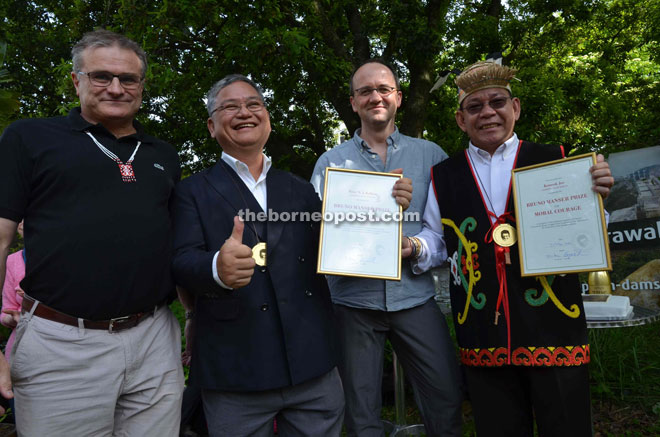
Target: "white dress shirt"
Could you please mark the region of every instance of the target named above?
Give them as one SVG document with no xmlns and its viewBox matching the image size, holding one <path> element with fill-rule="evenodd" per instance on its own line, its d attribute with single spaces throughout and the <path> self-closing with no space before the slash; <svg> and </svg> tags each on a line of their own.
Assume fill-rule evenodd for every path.
<svg viewBox="0 0 660 437">
<path fill-rule="evenodd" d="M 266 180 L 267 174 L 272 165 L 272 160 L 263 153 L 263 164 L 261 173 L 256 181 L 244 162 L 238 160 L 222 151 L 221 159 L 227 163 L 236 173 L 245 184 L 257 201 L 264 212 L 267 212 L 267 191 Z M 223 283 L 218 274 L 217 267 L 217 259 L 219 252 L 217 250 L 212 262 L 212 270 L 214 279 L 221 287 L 228 289 L 232 289 Z"/>
<path fill-rule="evenodd" d="M 499 147 L 492 156 L 487 152 L 476 147 L 470 142 L 467 152 L 482 193 L 483 197 L 488 209 L 498 216 L 505 212 L 508 196 L 512 170 L 520 143 L 515 132 L 512 137 Z M 415 273 L 419 274 L 431 268 L 442 264 L 447 258 L 447 254 L 439 207 L 432 182 L 429 187 L 427 201 L 423 217 L 423 229 L 417 236 L 423 246 L 422 255 L 417 259 L 410 262 Z M 495 218 L 491 217 L 491 222 L 495 222 Z"/>
</svg>

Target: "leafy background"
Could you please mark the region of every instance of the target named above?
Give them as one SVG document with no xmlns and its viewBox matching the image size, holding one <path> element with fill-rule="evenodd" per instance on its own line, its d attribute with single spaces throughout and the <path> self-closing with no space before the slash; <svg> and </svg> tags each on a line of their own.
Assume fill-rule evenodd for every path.
<svg viewBox="0 0 660 437">
<path fill-rule="evenodd" d="M 146 94 L 139 118 L 153 133 L 177 146 L 188 173 L 212 165 L 219 153 L 218 145 L 207 135 L 203 97 L 210 86 L 224 75 L 235 72 L 248 74 L 266 89 L 274 130 L 266 149 L 278 166 L 308 177 L 318 155 L 359 126 L 348 100 L 348 77 L 356 64 L 377 54 L 394 63 L 402 78 L 404 102 L 397 119 L 401 132 L 433 140 L 451 154 L 465 147 L 466 139 L 453 120 L 456 103 L 453 78 L 432 94 L 428 92 L 441 70 L 460 69 L 496 50 L 504 53 L 504 62 L 520 70 L 513 91 L 522 99 L 522 116 L 515 129 L 520 137 L 534 141 L 566 144 L 582 152 L 596 150 L 606 153 L 660 144 L 660 49 L 660 3 L 656 0 L 614 0 L 472 1 L 434 0 L 330 1 L 266 0 L 246 2 L 231 0 L 108 0 L 46 1 L 0 0 L 0 41 L 7 43 L 5 68 L 14 81 L 4 82 L 0 73 L 0 89 L 21 97 L 19 110 L 2 101 L 0 116 L 7 120 L 58 115 L 77 104 L 70 78 L 70 48 L 84 33 L 100 26 L 123 33 L 142 44 L 150 58 Z"/>
</svg>

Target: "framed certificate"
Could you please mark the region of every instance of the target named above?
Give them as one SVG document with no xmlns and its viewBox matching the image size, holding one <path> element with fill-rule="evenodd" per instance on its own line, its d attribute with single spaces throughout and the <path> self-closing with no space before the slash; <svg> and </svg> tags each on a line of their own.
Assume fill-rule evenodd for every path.
<svg viewBox="0 0 660 437">
<path fill-rule="evenodd" d="M 324 274 L 395 280 L 401 280 L 401 240 L 402 210 L 392 195 L 393 184 L 403 175 L 333 168 L 326 168 L 323 201 L 323 219 L 321 227 L 317 272 Z"/>
<path fill-rule="evenodd" d="M 589 168 L 596 163 L 596 153 L 592 153 L 512 170 L 512 177 L 514 201 L 522 276 L 531 276 L 605 270 L 611 270 L 611 261 L 602 198 L 591 189 L 593 184 Z"/>
</svg>

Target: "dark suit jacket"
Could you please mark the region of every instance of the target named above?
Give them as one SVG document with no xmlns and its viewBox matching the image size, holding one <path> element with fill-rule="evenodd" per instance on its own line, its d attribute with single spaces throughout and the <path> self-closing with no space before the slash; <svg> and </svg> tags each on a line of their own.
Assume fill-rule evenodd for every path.
<svg viewBox="0 0 660 437">
<path fill-rule="evenodd" d="M 232 291 L 220 287 L 213 279 L 212 262 L 214 255 L 231 234 L 234 216 L 241 210 L 262 211 L 255 199 L 235 172 L 220 159 L 213 167 L 181 181 L 176 187 L 173 206 L 175 254 L 172 266 L 177 283 L 196 295 L 195 332 L 190 382 L 203 388 L 230 391 L 259 391 L 294 385 L 324 374 L 335 366 L 336 352 L 334 321 L 328 288 L 324 277 L 315 273 L 320 223 L 304 221 L 254 223 L 246 222 L 242 242 L 251 247 L 258 243 L 253 228 L 267 244 L 267 267 L 255 267 L 255 272 L 248 286 Z M 311 184 L 297 176 L 271 168 L 266 179 L 268 208 L 277 212 L 320 212 L 320 201 Z"/>
</svg>

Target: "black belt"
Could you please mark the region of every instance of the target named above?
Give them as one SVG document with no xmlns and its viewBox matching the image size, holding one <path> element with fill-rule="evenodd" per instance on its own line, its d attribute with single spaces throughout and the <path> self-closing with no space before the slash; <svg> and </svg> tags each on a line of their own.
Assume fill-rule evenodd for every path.
<svg viewBox="0 0 660 437">
<path fill-rule="evenodd" d="M 90 329 L 108 330 L 110 332 L 117 332 L 137 326 L 143 320 L 150 316 L 154 315 L 160 305 L 156 305 L 153 311 L 141 312 L 126 316 L 100 321 L 81 319 L 85 328 Z M 39 303 L 32 315 L 52 321 L 72 326 L 79 327 L 79 318 L 62 313 L 40 302 Z M 23 311 L 30 313 L 33 305 L 36 301 L 25 294 L 22 304 Z"/>
</svg>

